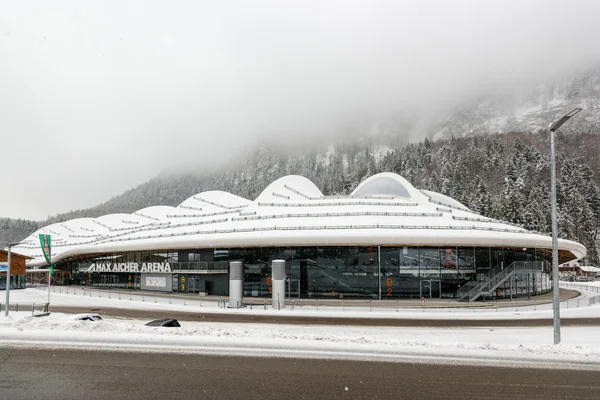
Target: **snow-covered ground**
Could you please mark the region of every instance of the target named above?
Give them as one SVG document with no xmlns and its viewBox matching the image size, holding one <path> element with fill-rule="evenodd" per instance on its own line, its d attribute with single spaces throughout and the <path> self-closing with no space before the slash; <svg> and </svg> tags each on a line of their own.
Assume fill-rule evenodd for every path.
<svg viewBox="0 0 600 400">
<path fill-rule="evenodd" d="M 352 306 L 352 302 L 348 302 L 346 306 L 327 306 L 325 301 L 319 307 L 307 306 L 298 307 L 298 302 L 292 307 L 289 302 L 283 310 L 273 310 L 268 302 L 266 308 L 260 300 L 251 308 L 232 309 L 219 307 L 217 302 L 204 300 L 200 297 L 190 296 L 186 298 L 176 297 L 164 297 L 138 294 L 110 292 L 103 290 L 84 291 L 80 288 L 72 287 L 68 290 L 77 290 L 77 295 L 56 292 L 51 292 L 51 306 L 78 306 L 98 308 L 104 307 L 169 310 L 214 313 L 304 316 L 370 318 L 454 319 L 543 319 L 552 318 L 552 304 L 525 305 L 515 302 L 515 306 L 496 308 L 469 307 L 461 308 L 430 308 L 396 306 L 403 303 L 390 302 L 386 306 L 360 307 Z M 576 298 L 561 302 L 561 318 L 587 318 L 600 317 L 600 287 L 591 287 L 579 284 L 567 284 L 563 287 L 578 290 L 582 293 Z M 31 303 L 47 303 L 48 296 L 46 291 L 35 289 L 11 290 L 11 304 L 20 304 L 31 309 Z M 4 291 L 0 291 L 0 302 L 4 297 Z"/>
<path fill-rule="evenodd" d="M 0 318 L 0 346 L 101 349 L 128 351 L 149 351 L 246 355 L 253 356 L 312 357 L 389 361 L 405 360 L 442 363 L 481 363 L 499 365 L 600 369 L 600 329 L 596 327 L 568 327 L 562 329 L 563 341 L 558 347 L 552 344 L 552 328 L 487 328 L 451 329 L 333 326 L 302 326 L 292 325 L 183 322 L 181 328 L 156 328 L 144 326 L 146 320 L 129 320 L 109 318 L 95 322 L 74 320 L 73 315 L 54 313 L 45 317 L 32 317 L 27 311 Z"/>
<path fill-rule="evenodd" d="M 498 365 L 600 369 L 600 327 L 563 327 L 561 344 L 554 346 L 552 327 L 532 328 L 412 328 L 344 326 L 305 326 L 278 324 L 222 323 L 182 322 L 182 328 L 154 328 L 145 326 L 146 320 L 107 318 L 99 322 L 75 321 L 73 315 L 54 313 L 45 317 L 32 317 L 30 311 L 11 312 L 9 318 L 0 317 L 0 346 L 92 348 L 126 351 L 148 351 L 246 355 L 253 356 L 310 357 L 390 361 L 401 361 Z M 52 304 L 104 307 L 123 305 L 136 308 L 218 312 L 332 316 L 390 317 L 495 319 L 522 318 L 547 318 L 551 316 L 548 310 L 524 311 L 506 310 L 464 313 L 443 311 L 417 312 L 413 310 L 372 312 L 320 310 L 276 310 L 259 308 L 234 310 L 218 308 L 214 303 L 204 303 L 202 308 L 179 304 L 162 304 L 52 293 Z M 600 316 L 600 304 L 585 307 L 562 309 L 562 318 Z M 12 303 L 36 300 L 42 303 L 47 297 L 46 293 L 32 289 L 11 292 Z"/>
</svg>

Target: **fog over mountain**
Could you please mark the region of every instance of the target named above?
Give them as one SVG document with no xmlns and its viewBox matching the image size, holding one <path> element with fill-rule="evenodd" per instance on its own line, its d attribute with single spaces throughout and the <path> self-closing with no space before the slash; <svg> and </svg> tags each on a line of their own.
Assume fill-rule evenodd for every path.
<svg viewBox="0 0 600 400">
<path fill-rule="evenodd" d="M 393 143 L 419 140 L 437 134 L 452 123 L 446 121 L 458 110 L 478 108 L 489 96 L 533 90 L 538 86 L 584 73 L 600 61 L 600 47 L 593 44 L 600 35 L 600 3 L 593 1 L 375 1 L 311 1 L 294 2 L 264 1 L 163 3 L 155 1 L 97 2 L 60 1 L 2 2 L 0 8 L 0 133 L 3 145 L 3 164 L 9 168 L 2 183 L 11 192 L 0 199 L 0 216 L 41 220 L 51 214 L 96 205 L 161 173 L 217 171 L 243 157 L 266 140 L 288 149 L 317 140 L 320 146 L 347 136 L 359 137 L 386 129 Z"/>
</svg>

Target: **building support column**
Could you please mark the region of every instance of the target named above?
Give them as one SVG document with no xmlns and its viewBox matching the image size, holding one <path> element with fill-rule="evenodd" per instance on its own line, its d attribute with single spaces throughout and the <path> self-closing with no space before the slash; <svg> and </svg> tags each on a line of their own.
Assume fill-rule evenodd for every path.
<svg viewBox="0 0 600 400">
<path fill-rule="evenodd" d="M 243 270 L 243 265 L 242 261 L 230 261 L 229 284 L 229 308 L 241 308 L 243 305 L 243 279 L 244 275 Z"/>
<path fill-rule="evenodd" d="M 285 279 L 286 275 L 285 268 L 285 260 L 272 260 L 272 309 L 281 309 L 285 308 Z"/>
</svg>

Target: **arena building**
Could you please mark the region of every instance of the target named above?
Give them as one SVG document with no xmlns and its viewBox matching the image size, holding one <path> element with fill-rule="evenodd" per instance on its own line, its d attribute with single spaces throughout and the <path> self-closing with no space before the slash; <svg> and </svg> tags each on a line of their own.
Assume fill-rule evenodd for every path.
<svg viewBox="0 0 600 400">
<path fill-rule="evenodd" d="M 113 214 L 95 218 L 82 218 L 46 226 L 26 239 L 14 250 L 33 258 L 26 263 L 30 269 L 47 265 L 39 246 L 38 233 L 52 234 L 52 261 L 56 268 L 64 272 L 64 284 L 75 284 L 228 296 L 235 280 L 245 296 L 268 296 L 273 292 L 274 260 L 281 260 L 286 298 L 458 298 L 472 301 L 484 297 L 501 297 L 537 294 L 551 290 L 549 279 L 552 238 L 511 224 L 478 215 L 457 201 L 442 194 L 414 188 L 407 180 L 393 173 L 381 173 L 365 180 L 348 196 L 324 196 L 312 182 L 301 176 L 285 176 L 273 182 L 253 201 L 220 191 L 206 191 L 191 197 L 176 207 L 158 206 L 145 208 L 131 214 Z M 582 258 L 586 253 L 585 247 L 573 241 L 559 240 L 559 258 L 561 263 Z"/>
</svg>

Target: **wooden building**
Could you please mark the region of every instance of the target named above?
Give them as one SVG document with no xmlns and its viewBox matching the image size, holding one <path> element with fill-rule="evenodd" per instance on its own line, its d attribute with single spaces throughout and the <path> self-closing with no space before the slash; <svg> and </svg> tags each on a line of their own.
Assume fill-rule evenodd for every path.
<svg viewBox="0 0 600 400">
<path fill-rule="evenodd" d="M 25 286 L 26 261 L 29 257 L 11 251 L 11 280 L 12 284 L 11 288 L 20 288 Z M 0 248 L 0 288 L 6 288 L 6 278 L 8 262 L 8 251 Z"/>
</svg>

